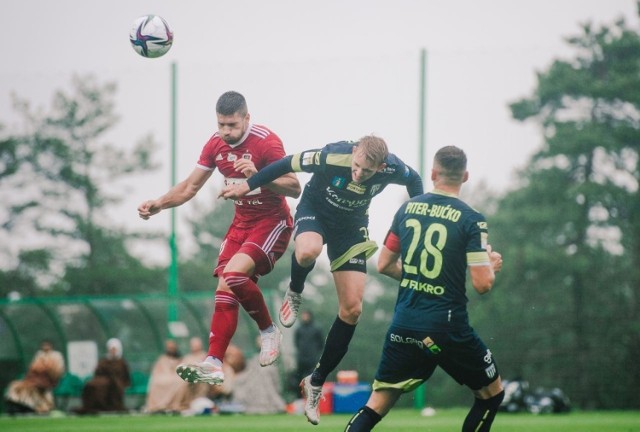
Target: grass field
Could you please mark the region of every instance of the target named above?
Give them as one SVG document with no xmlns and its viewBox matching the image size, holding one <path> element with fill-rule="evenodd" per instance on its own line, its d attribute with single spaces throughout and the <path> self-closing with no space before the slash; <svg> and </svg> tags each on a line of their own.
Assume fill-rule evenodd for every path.
<svg viewBox="0 0 640 432">
<path fill-rule="evenodd" d="M 150 416 L 134 414 L 132 415 L 111 415 L 87 417 L 0 417 L 0 431 L 5 432 L 117 432 L 139 432 L 228 431 L 237 431 L 241 432 L 264 431 L 274 432 L 287 431 L 342 431 L 351 415 L 324 415 L 319 426 L 310 425 L 303 416 L 279 415 L 252 416 L 246 415 L 218 415 L 191 417 L 169 416 Z M 640 411 L 603 411 L 601 412 L 574 412 L 567 414 L 544 415 L 499 413 L 491 431 L 501 432 L 640 432 Z M 464 409 L 441 409 L 433 417 L 422 417 L 417 410 L 395 410 L 377 426 L 375 431 L 414 432 L 444 432 L 459 431 L 466 413 Z"/>
</svg>

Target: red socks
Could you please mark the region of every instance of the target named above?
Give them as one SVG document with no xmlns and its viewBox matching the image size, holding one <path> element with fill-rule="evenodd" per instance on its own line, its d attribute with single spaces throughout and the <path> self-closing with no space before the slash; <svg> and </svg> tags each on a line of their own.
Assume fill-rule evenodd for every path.
<svg viewBox="0 0 640 432">
<path fill-rule="evenodd" d="M 271 326 L 272 320 L 262 294 L 256 283 L 251 280 L 247 274 L 239 272 L 224 272 L 223 276 L 227 285 L 237 297 L 239 302 L 251 317 L 258 325 L 259 329 L 263 330 Z"/>
<path fill-rule="evenodd" d="M 234 294 L 223 291 L 217 291 L 215 295 L 215 302 L 214 311 L 211 322 L 209 338 L 209 346 L 208 355 L 223 360 L 227 348 L 237 328 L 239 305 L 238 299 Z"/>
</svg>

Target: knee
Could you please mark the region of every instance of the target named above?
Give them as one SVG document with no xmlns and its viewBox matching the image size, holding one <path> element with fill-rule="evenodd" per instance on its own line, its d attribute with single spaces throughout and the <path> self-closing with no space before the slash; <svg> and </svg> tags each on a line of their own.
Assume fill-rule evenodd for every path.
<svg viewBox="0 0 640 432">
<path fill-rule="evenodd" d="M 357 323 L 362 312 L 362 303 L 354 303 L 356 304 L 341 305 L 339 309 L 339 317 L 344 321 L 348 323 L 353 325 Z"/>
<path fill-rule="evenodd" d="M 301 246 L 295 248 L 295 256 L 298 263 L 303 267 L 307 267 L 313 264 L 321 252 L 322 247 L 318 248 L 314 246 Z"/>
<path fill-rule="evenodd" d="M 229 272 L 225 271 L 222 276 L 218 289 L 220 291 L 232 292 L 238 296 L 245 286 L 247 281 L 249 280 L 249 276 L 245 273 L 241 272 Z"/>
</svg>

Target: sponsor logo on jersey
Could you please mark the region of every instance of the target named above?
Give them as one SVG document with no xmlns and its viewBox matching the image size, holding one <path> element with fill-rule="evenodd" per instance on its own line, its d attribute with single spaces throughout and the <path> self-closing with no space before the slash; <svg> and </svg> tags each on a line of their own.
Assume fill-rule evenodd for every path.
<svg viewBox="0 0 640 432">
<path fill-rule="evenodd" d="M 488 378 L 493 378 L 496 374 L 497 371 L 496 368 L 495 364 L 492 364 L 484 370 Z"/>
<path fill-rule="evenodd" d="M 215 160 L 218 161 L 223 160 L 223 157 L 221 153 L 217 153 L 219 154 L 217 155 Z"/>
<path fill-rule="evenodd" d="M 488 348 L 487 351 L 483 359 L 485 363 L 492 363 L 492 354 L 490 350 Z"/>
<path fill-rule="evenodd" d="M 434 286 L 428 283 L 424 282 L 419 282 L 415 280 L 406 278 L 402 280 L 400 286 L 403 288 L 408 288 L 419 292 L 423 292 L 439 296 L 445 294 L 445 288 L 441 286 Z"/>
<path fill-rule="evenodd" d="M 382 185 L 380 184 L 374 184 L 376 185 L 372 185 L 370 189 L 370 194 L 371 196 L 375 196 L 378 192 L 380 189 Z"/>
<path fill-rule="evenodd" d="M 264 203 L 259 199 L 253 199 L 249 200 L 244 199 L 240 200 L 234 200 L 234 203 L 239 206 L 246 205 L 254 206 L 258 205 L 262 205 Z"/>
<path fill-rule="evenodd" d="M 366 186 L 352 182 L 350 182 L 347 186 L 346 190 L 362 195 L 366 192 Z"/>
<path fill-rule="evenodd" d="M 389 336 L 391 342 L 414 345 L 418 346 L 420 349 L 424 349 L 424 346 L 423 341 L 413 338 L 395 334 L 392 332 Z"/>
<path fill-rule="evenodd" d="M 329 187 L 327 187 L 326 192 L 327 194 L 325 198 L 332 206 L 337 207 L 341 209 L 351 211 L 356 208 L 360 208 L 369 205 L 370 199 L 349 200 L 341 196 L 335 191 Z"/>
<path fill-rule="evenodd" d="M 342 189 L 345 185 L 346 183 L 346 179 L 341 177 L 337 177 L 337 176 L 333 178 L 331 182 L 332 186 Z"/>
<path fill-rule="evenodd" d="M 386 166 L 381 172 L 385 174 L 392 174 L 396 172 L 396 168 L 391 166 Z"/>
<path fill-rule="evenodd" d="M 422 340 L 423 344 L 434 354 L 438 354 L 442 351 L 440 347 L 429 337 L 428 336 Z"/>
<path fill-rule="evenodd" d="M 225 186 L 234 185 L 238 185 L 246 182 L 248 178 L 237 178 L 225 177 L 224 180 L 224 184 Z M 257 195 L 261 193 L 261 187 L 259 187 L 247 193 L 245 196 Z M 238 201 L 236 201 L 236 204 L 238 204 Z"/>
</svg>

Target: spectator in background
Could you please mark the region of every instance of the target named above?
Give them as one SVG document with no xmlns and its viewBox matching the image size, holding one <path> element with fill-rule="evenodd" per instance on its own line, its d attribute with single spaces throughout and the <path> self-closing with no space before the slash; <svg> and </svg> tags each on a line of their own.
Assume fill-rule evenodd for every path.
<svg viewBox="0 0 640 432">
<path fill-rule="evenodd" d="M 225 380 L 222 384 L 209 387 L 208 397 L 219 402 L 231 399 L 237 386 L 237 375 L 246 369 L 246 361 L 243 351 L 237 346 L 233 344 L 230 344 L 225 352 L 223 364 L 223 371 L 225 375 Z"/>
<path fill-rule="evenodd" d="M 176 412 L 180 410 L 178 398 L 178 393 L 183 382 L 175 373 L 176 368 L 181 361 L 181 357 L 175 340 L 169 339 L 165 341 L 165 352 L 159 356 L 152 368 L 149 381 L 145 411 L 152 413 L 171 412 Z"/>
<path fill-rule="evenodd" d="M 307 310 L 301 313 L 300 320 L 300 325 L 295 329 L 294 338 L 294 343 L 297 351 L 296 354 L 297 367 L 294 380 L 294 385 L 296 388 L 303 378 L 310 374 L 313 371 L 322 352 L 324 343 L 324 336 L 322 331 L 319 326 L 315 323 L 313 313 Z"/>
<path fill-rule="evenodd" d="M 100 412 L 118 412 L 125 411 L 124 397 L 125 389 L 131 385 L 131 378 L 128 364 L 123 357 L 123 349 L 121 341 L 116 338 L 111 338 L 106 342 L 107 352 L 106 356 L 99 361 L 93 376 L 85 385 L 82 392 L 82 407 L 76 411 L 80 414 L 92 414 Z"/>
<path fill-rule="evenodd" d="M 209 391 L 209 385 L 205 383 L 191 383 L 180 380 L 179 391 L 178 389 L 177 395 L 176 408 L 181 411 L 189 408 L 192 401 L 198 398 L 206 397 Z M 200 362 L 202 358 L 206 357 L 206 353 L 203 349 L 203 345 L 202 340 L 198 337 L 192 337 L 189 341 L 190 352 L 181 358 L 181 362 L 191 364 Z"/>
<path fill-rule="evenodd" d="M 265 414 L 280 413 L 284 412 L 286 408 L 286 404 L 282 396 L 282 389 L 279 372 L 277 368 L 261 368 L 257 353 L 248 360 L 246 367 L 240 372 L 236 374 L 233 392 L 232 401 L 243 412 L 249 414 Z M 260 340 L 258 336 L 256 339 L 256 353 L 260 348 Z"/>
<path fill-rule="evenodd" d="M 57 385 L 65 370 L 65 363 L 62 354 L 54 349 L 51 341 L 43 340 L 28 368 L 27 372 L 22 380 L 15 380 L 9 384 L 5 398 L 5 404 L 9 413 L 49 413 L 54 407 L 54 400 L 52 391 Z"/>
</svg>

